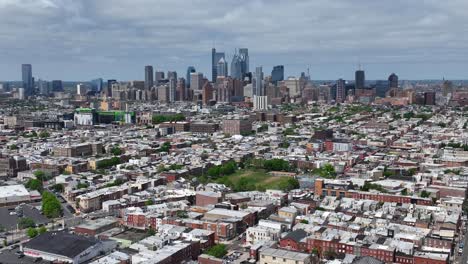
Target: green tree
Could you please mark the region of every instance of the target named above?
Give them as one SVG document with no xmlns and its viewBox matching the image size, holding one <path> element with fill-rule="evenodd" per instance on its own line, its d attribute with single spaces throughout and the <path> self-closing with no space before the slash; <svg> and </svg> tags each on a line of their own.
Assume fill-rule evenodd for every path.
<svg viewBox="0 0 468 264">
<path fill-rule="evenodd" d="M 160 147 L 158 151 L 159 152 L 169 152 L 170 148 L 171 150 L 171 146 L 170 142 L 164 142 Z"/>
<path fill-rule="evenodd" d="M 37 236 L 38 234 L 38 233 L 37 229 L 30 227 L 29 229 L 28 227 L 26 234 L 27 232 L 28 237 L 33 238 Z"/>
<path fill-rule="evenodd" d="M 147 232 L 149 236 L 154 236 L 156 233 L 156 231 L 152 228 L 150 227 Z"/>
<path fill-rule="evenodd" d="M 42 193 L 42 211 L 45 216 L 49 218 L 56 218 L 62 215 L 62 208 L 60 202 L 52 193 L 46 191 Z"/>
<path fill-rule="evenodd" d="M 43 187 L 41 181 L 37 179 L 30 179 L 25 185 L 26 188 L 33 190 L 41 191 Z"/>
<path fill-rule="evenodd" d="M 55 184 L 51 187 L 54 191 L 62 193 L 64 190 L 64 185 L 62 184 Z"/>
<path fill-rule="evenodd" d="M 146 201 L 145 204 L 147 206 L 153 205 L 154 203 L 154 201 L 150 199 Z"/>
<path fill-rule="evenodd" d="M 423 190 L 420 194 L 420 195 L 422 198 L 426 198 L 430 197 L 431 193 L 425 190 Z"/>
<path fill-rule="evenodd" d="M 182 210 L 178 210 L 176 213 L 176 216 L 179 218 L 188 218 L 188 214 L 187 212 Z"/>
<path fill-rule="evenodd" d="M 302 219 L 300 222 L 300 223 L 305 224 L 309 224 L 309 221 L 305 219 Z"/>
<path fill-rule="evenodd" d="M 408 191 L 407 188 L 405 188 L 401 191 L 401 195 L 406 195 L 404 196 L 408 195 Z"/>
<path fill-rule="evenodd" d="M 35 227 L 35 223 L 33 219 L 26 217 L 22 218 L 21 217 L 19 221 L 18 222 L 18 227 L 19 229 L 23 229 L 33 227 Z"/>
<path fill-rule="evenodd" d="M 110 153 L 114 155 L 115 156 L 119 156 L 123 154 L 123 150 L 119 147 L 117 146 L 115 146 L 111 148 Z"/>
<path fill-rule="evenodd" d="M 50 137 L 50 133 L 48 131 L 44 130 L 40 132 L 39 135 L 40 138 L 48 138 Z"/>
<path fill-rule="evenodd" d="M 89 187 L 90 186 L 86 183 L 83 183 L 81 182 L 77 184 L 77 189 L 85 189 Z"/>
<path fill-rule="evenodd" d="M 226 245 L 222 244 L 217 244 L 205 251 L 205 254 L 207 254 L 216 258 L 220 258 L 224 257 L 227 253 L 228 252 L 227 249 Z"/>
<path fill-rule="evenodd" d="M 290 177 L 281 179 L 278 185 L 279 189 L 286 192 L 291 190 L 299 188 L 299 182 L 297 179 Z"/>
<path fill-rule="evenodd" d="M 47 181 L 48 179 L 48 178 L 45 173 L 46 172 L 40 171 L 42 170 L 38 170 L 33 173 L 37 180 L 38 179 L 40 181 Z"/>
<path fill-rule="evenodd" d="M 38 234 L 42 234 L 47 232 L 47 228 L 44 226 L 42 226 L 38 228 Z"/>
</svg>

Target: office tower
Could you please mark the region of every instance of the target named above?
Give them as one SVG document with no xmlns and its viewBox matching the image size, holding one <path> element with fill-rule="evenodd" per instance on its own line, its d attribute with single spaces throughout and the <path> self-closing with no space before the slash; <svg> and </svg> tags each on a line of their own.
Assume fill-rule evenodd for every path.
<svg viewBox="0 0 468 264">
<path fill-rule="evenodd" d="M 49 83 L 46 81 L 39 79 L 38 82 L 39 93 L 42 95 L 49 95 L 50 91 L 49 90 Z"/>
<path fill-rule="evenodd" d="M 111 79 L 107 81 L 107 88 L 106 93 L 105 93 L 107 97 L 112 97 L 112 85 L 117 83 L 118 82 L 114 79 Z"/>
<path fill-rule="evenodd" d="M 167 78 L 168 80 L 173 79 L 177 80 L 177 72 L 175 71 L 168 71 L 167 76 Z"/>
<path fill-rule="evenodd" d="M 375 86 L 376 94 L 378 97 L 385 98 L 386 96 L 386 94 L 389 90 L 389 82 L 386 80 L 377 80 Z"/>
<path fill-rule="evenodd" d="M 243 76 L 242 75 L 242 60 L 240 56 L 236 53 L 233 57 L 232 59 L 231 66 L 231 77 L 235 79 L 242 80 Z"/>
<path fill-rule="evenodd" d="M 32 73 L 32 65 L 30 64 L 22 64 L 22 88 L 24 88 L 24 92 L 25 96 L 28 96 L 33 94 L 34 92 L 34 87 Z"/>
<path fill-rule="evenodd" d="M 165 84 L 157 87 L 157 93 L 158 101 L 163 102 L 168 102 L 169 100 L 169 86 L 166 84 Z"/>
<path fill-rule="evenodd" d="M 344 80 L 343 79 L 339 79 L 336 84 L 336 101 L 337 103 L 341 103 L 344 102 L 346 96 L 345 93 L 345 88 L 346 84 Z"/>
<path fill-rule="evenodd" d="M 172 76 L 169 80 L 169 88 L 168 101 L 171 102 L 175 102 L 176 100 L 176 93 L 177 83 L 177 79 Z"/>
<path fill-rule="evenodd" d="M 191 73 L 195 73 L 196 71 L 195 67 L 194 66 L 190 66 L 187 68 L 186 77 L 186 88 L 190 88 L 191 82 L 191 76 L 190 78 Z"/>
<path fill-rule="evenodd" d="M 52 83 L 52 91 L 55 92 L 62 92 L 63 90 L 63 84 L 61 80 L 53 80 Z"/>
<path fill-rule="evenodd" d="M 154 85 L 153 72 L 153 67 L 151 65 L 147 65 L 146 67 L 145 65 L 145 78 L 144 89 L 149 90 Z"/>
<path fill-rule="evenodd" d="M 191 89 L 194 90 L 201 90 L 203 86 L 203 74 L 201 73 L 191 73 L 190 77 L 191 81 L 190 80 L 191 85 Z"/>
<path fill-rule="evenodd" d="M 102 91 L 103 87 L 103 79 L 101 78 L 97 78 L 99 79 L 92 80 L 91 83 L 91 90 L 95 92 L 99 92 L 98 93 Z"/>
<path fill-rule="evenodd" d="M 179 101 L 183 101 L 187 98 L 186 91 L 186 83 L 184 78 L 179 78 L 177 82 L 176 95 L 176 100 Z"/>
<path fill-rule="evenodd" d="M 253 98 L 253 109 L 256 110 L 267 110 L 268 108 L 268 97 L 266 96 L 260 96 L 254 95 Z"/>
<path fill-rule="evenodd" d="M 277 65 L 279 66 L 274 66 L 271 74 L 272 78 L 271 77 L 272 84 L 273 82 L 276 86 L 277 85 L 279 81 L 283 81 L 284 79 L 284 66 L 282 65 Z"/>
<path fill-rule="evenodd" d="M 203 105 L 208 105 L 211 99 L 212 101 L 213 97 L 213 88 L 210 82 L 209 83 L 208 81 L 204 83 L 202 90 L 202 101 Z"/>
<path fill-rule="evenodd" d="M 435 105 L 436 103 L 436 93 L 434 92 L 425 92 L 424 95 L 424 104 L 427 105 Z"/>
<path fill-rule="evenodd" d="M 22 88 L 18 88 L 18 99 L 20 100 L 24 100 L 25 98 L 25 89 L 21 87 Z"/>
<path fill-rule="evenodd" d="M 266 95 L 265 94 L 263 82 L 263 74 L 262 67 L 256 67 L 256 70 L 254 74 L 253 81 L 253 95 L 262 96 Z"/>
<path fill-rule="evenodd" d="M 248 74 L 249 70 L 249 58 L 248 49 L 246 48 L 241 48 L 239 49 L 239 53 L 241 60 L 241 68 L 242 78 L 244 78 L 247 72 Z"/>
<path fill-rule="evenodd" d="M 160 71 L 156 71 L 155 74 L 155 85 L 159 85 L 160 84 L 163 79 L 164 81 L 164 72 Z"/>
<path fill-rule="evenodd" d="M 221 58 L 218 63 L 217 66 L 217 77 L 223 76 L 221 77 L 227 77 L 228 73 L 228 67 L 226 62 L 224 58 Z"/>
<path fill-rule="evenodd" d="M 86 95 L 87 91 L 86 86 L 84 84 L 80 83 L 81 84 L 77 84 L 76 87 L 76 91 L 77 95 L 81 95 L 82 96 Z"/>
<path fill-rule="evenodd" d="M 394 73 L 393 73 L 389 76 L 388 80 L 389 84 L 389 88 L 391 89 L 392 88 L 398 88 L 398 76 Z"/>
<path fill-rule="evenodd" d="M 212 81 L 213 83 L 216 82 L 217 76 L 217 65 L 221 58 L 225 59 L 225 53 L 223 52 L 216 52 L 216 49 L 214 48 L 212 48 Z"/>
<path fill-rule="evenodd" d="M 365 72 L 362 70 L 357 70 L 355 73 L 355 89 L 364 89 L 365 87 Z"/>
<path fill-rule="evenodd" d="M 448 96 L 448 94 L 453 92 L 453 83 L 451 81 L 445 80 L 444 81 L 442 85 L 442 92 L 443 96 Z"/>
</svg>

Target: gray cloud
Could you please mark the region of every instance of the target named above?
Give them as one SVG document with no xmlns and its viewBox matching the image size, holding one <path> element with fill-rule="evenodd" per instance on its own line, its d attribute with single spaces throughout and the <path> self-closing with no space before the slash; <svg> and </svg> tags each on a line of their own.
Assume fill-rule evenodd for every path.
<svg viewBox="0 0 468 264">
<path fill-rule="evenodd" d="M 310 67 L 312 78 L 319 79 L 352 78 L 357 62 L 362 61 L 369 79 L 385 78 L 391 72 L 398 72 L 402 78 L 439 78 L 443 76 L 458 78 L 466 77 L 468 54 L 466 46 L 468 39 L 468 19 L 464 13 L 468 8 L 468 0 L 441 1 L 437 0 L 386 0 L 382 1 L 362 0 L 297 0 L 293 1 L 277 0 L 179 0 L 0 0 L 0 79 L 20 79 L 20 63 L 32 63 L 35 76 L 51 79 L 61 78 L 69 80 L 88 79 L 96 77 L 127 79 L 143 79 L 143 65 L 150 64 L 161 70 L 177 70 L 182 75 L 187 65 L 193 65 L 202 72 L 209 73 L 211 48 L 214 42 L 217 48 L 231 54 L 239 47 L 248 47 L 251 54 L 251 67 L 262 64 L 266 73 L 273 65 L 284 64 L 288 74 L 296 75 Z"/>
</svg>

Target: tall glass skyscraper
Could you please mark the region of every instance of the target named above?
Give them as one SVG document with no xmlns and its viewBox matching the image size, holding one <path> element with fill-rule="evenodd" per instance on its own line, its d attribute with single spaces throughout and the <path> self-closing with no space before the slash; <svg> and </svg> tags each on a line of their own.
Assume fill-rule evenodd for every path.
<svg viewBox="0 0 468 264">
<path fill-rule="evenodd" d="M 272 81 L 276 86 L 279 81 L 283 81 L 284 79 L 284 66 L 282 65 L 277 65 L 279 66 L 274 66 L 271 74 L 272 78 Z"/>
<path fill-rule="evenodd" d="M 364 89 L 365 87 L 365 72 L 362 70 L 357 70 L 355 73 L 355 89 Z"/>
<path fill-rule="evenodd" d="M 217 76 L 217 71 L 218 63 L 221 59 L 221 58 L 225 59 L 225 53 L 223 52 L 217 52 L 215 48 L 212 48 L 212 82 L 216 82 Z"/>
<path fill-rule="evenodd" d="M 249 71 L 249 59 L 248 48 L 240 48 L 239 51 L 239 55 L 242 61 L 241 66 L 242 78 L 244 78 Z"/>
<path fill-rule="evenodd" d="M 242 75 L 242 60 L 240 56 L 238 54 L 234 54 L 231 64 L 231 77 L 235 79 L 242 80 L 243 76 Z"/>
<path fill-rule="evenodd" d="M 191 73 L 195 73 L 196 71 L 195 67 L 193 66 L 189 66 L 187 69 L 186 76 L 186 78 L 185 82 L 186 88 L 190 88 L 191 82 Z"/>
<path fill-rule="evenodd" d="M 32 65 L 30 64 L 22 64 L 22 85 L 24 89 L 25 93 L 25 95 L 32 95 L 34 92 L 34 87 L 32 73 Z"/>
<path fill-rule="evenodd" d="M 145 65 L 145 81 L 144 86 L 145 90 L 149 90 L 154 84 L 153 74 L 153 67 L 151 65 L 147 65 L 146 67 Z"/>
<path fill-rule="evenodd" d="M 91 90 L 97 92 L 101 92 L 103 88 L 103 79 L 101 78 L 97 78 L 99 79 L 92 80 L 91 83 Z"/>
<path fill-rule="evenodd" d="M 265 91 L 263 83 L 263 73 L 261 65 L 260 67 L 256 67 L 256 69 L 253 80 L 253 95 L 262 96 L 266 95 L 265 94 Z"/>
<path fill-rule="evenodd" d="M 398 88 L 398 76 L 394 73 L 393 73 L 389 76 L 388 80 L 389 84 L 389 88 Z"/>
</svg>

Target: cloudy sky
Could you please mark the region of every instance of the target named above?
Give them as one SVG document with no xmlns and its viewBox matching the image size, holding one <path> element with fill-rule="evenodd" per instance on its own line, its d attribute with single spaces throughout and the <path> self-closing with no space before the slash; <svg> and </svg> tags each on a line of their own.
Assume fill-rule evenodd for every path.
<svg viewBox="0 0 468 264">
<path fill-rule="evenodd" d="M 20 80 L 20 63 L 33 63 L 33 74 L 36 78 L 72 80 L 87 80 L 99 77 L 123 80 L 144 79 L 144 65 L 152 65 L 159 70 L 175 70 L 183 74 L 188 65 L 192 65 L 209 76 L 212 45 L 231 56 L 238 47 L 249 47 L 251 68 L 262 65 L 266 73 L 270 72 L 273 65 L 283 64 L 287 75 L 298 75 L 309 67 L 312 79 L 352 79 L 359 61 L 363 64 L 368 79 L 384 79 L 393 71 L 403 79 L 438 79 L 444 77 L 454 79 L 468 79 L 468 0 L 235 0 L 0 0 L 0 80 Z"/>
</svg>

